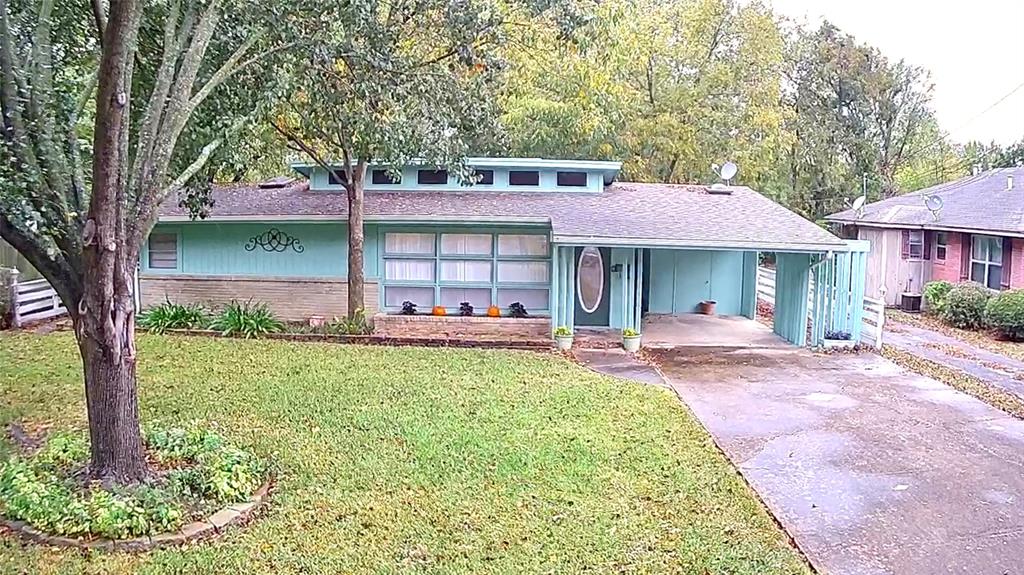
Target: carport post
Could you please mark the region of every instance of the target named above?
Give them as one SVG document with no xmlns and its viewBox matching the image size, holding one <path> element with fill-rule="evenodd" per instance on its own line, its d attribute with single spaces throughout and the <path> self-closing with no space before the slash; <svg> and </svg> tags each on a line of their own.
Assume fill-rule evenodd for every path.
<svg viewBox="0 0 1024 575">
<path fill-rule="evenodd" d="M 559 252 L 560 248 L 555 244 L 552 248 L 551 276 L 552 280 L 551 289 L 549 296 L 549 305 L 551 317 L 551 322 L 552 336 L 554 331 L 559 325 L 559 302 L 560 276 L 559 269 Z"/>
</svg>

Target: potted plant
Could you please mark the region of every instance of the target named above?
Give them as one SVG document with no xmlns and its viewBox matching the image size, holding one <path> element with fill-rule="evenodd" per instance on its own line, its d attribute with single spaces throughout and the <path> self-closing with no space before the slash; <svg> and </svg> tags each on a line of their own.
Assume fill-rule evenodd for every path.
<svg viewBox="0 0 1024 575">
<path fill-rule="evenodd" d="M 411 301 L 406 300 L 402 303 L 401 314 L 404 315 L 415 315 L 417 312 L 417 304 Z"/>
<path fill-rule="evenodd" d="M 715 310 L 717 302 L 716 300 L 703 300 L 698 305 L 698 313 L 705 315 L 715 315 Z"/>
<path fill-rule="evenodd" d="M 520 302 L 514 302 L 509 305 L 508 310 L 510 316 L 514 318 L 525 318 L 529 315 L 524 305 Z"/>
<path fill-rule="evenodd" d="M 829 330 L 825 332 L 825 337 L 822 346 L 827 349 L 836 349 L 851 348 L 855 345 L 852 340 L 852 336 L 849 332 Z"/>
<path fill-rule="evenodd" d="M 554 337 L 556 341 L 557 347 L 560 351 L 568 351 L 572 348 L 574 336 L 572 330 L 566 326 L 559 326 L 554 331 Z"/>
<path fill-rule="evenodd" d="M 473 315 L 474 311 L 474 307 L 468 302 L 461 302 L 459 309 L 459 315 L 467 317 Z"/>
<path fill-rule="evenodd" d="M 627 353 L 636 353 L 640 350 L 641 344 L 641 334 L 632 328 L 627 328 L 622 331 L 623 347 Z"/>
</svg>

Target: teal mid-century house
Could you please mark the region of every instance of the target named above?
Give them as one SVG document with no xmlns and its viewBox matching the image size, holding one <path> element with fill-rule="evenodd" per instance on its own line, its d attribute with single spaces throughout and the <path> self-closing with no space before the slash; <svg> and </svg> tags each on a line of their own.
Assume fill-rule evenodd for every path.
<svg viewBox="0 0 1024 575">
<path fill-rule="evenodd" d="M 809 286 L 813 268 L 849 249 L 844 241 L 747 187 L 616 182 L 620 166 L 618 162 L 493 158 L 469 158 L 478 183 L 464 186 L 445 171 L 414 165 L 405 167 L 396 181 L 383 167 L 370 167 L 365 178 L 365 310 L 379 319 L 394 317 L 407 300 L 426 312 L 439 305 L 456 315 L 461 302 L 470 302 L 481 315 L 493 304 L 505 311 L 514 301 L 523 304 L 531 316 L 541 317 L 545 334 L 554 326 L 641 329 L 644 316 L 693 314 L 702 300 L 715 300 L 720 315 L 755 317 L 758 252 L 775 252 L 777 261 L 775 332 L 798 345 L 806 342 Z M 343 185 L 318 166 L 296 165 L 300 179 L 259 184 L 220 186 L 214 190 L 214 204 L 207 219 L 194 221 L 172 201 L 165 205 L 143 252 L 139 283 L 143 307 L 164 301 L 216 303 L 251 299 L 267 302 L 282 317 L 293 320 L 340 316 L 347 312 L 347 200 Z"/>
</svg>

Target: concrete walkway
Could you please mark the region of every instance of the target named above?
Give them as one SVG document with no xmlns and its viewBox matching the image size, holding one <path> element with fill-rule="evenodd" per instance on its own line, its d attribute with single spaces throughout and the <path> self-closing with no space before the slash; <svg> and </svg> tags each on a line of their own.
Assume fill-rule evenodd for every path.
<svg viewBox="0 0 1024 575">
<path fill-rule="evenodd" d="M 1024 423 L 934 380 L 911 373 L 876 355 L 821 355 L 802 350 L 696 350 L 655 352 L 667 381 L 691 409 L 821 573 L 857 575 L 963 573 L 986 575 L 1021 573 L 1024 560 Z M 627 377 L 634 371 L 650 375 L 629 356 L 603 357 L 588 354 L 584 361 L 599 371 Z"/>
<path fill-rule="evenodd" d="M 896 322 L 891 322 L 886 325 L 885 344 L 976 377 L 1024 399 L 1024 362 L 975 346 L 956 338 L 948 336 L 936 331 Z"/>
</svg>

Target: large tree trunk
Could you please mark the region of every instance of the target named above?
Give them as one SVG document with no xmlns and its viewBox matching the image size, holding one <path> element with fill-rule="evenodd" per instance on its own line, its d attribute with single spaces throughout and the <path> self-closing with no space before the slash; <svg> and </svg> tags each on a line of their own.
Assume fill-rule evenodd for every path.
<svg viewBox="0 0 1024 575">
<path fill-rule="evenodd" d="M 98 75 L 95 128 L 93 142 L 93 173 L 90 203 L 82 238 L 83 252 L 82 298 L 73 314 L 76 334 L 83 360 L 91 440 L 92 476 L 108 484 L 131 484 L 145 478 L 147 467 L 143 452 L 139 424 L 135 370 L 133 273 L 138 263 L 138 246 L 128 244 L 126 228 L 128 139 L 131 80 L 142 6 L 140 0 L 111 0 Z"/>
<path fill-rule="evenodd" d="M 348 225 L 348 317 L 352 318 L 364 309 L 364 245 L 363 210 L 365 161 L 360 160 L 352 171 L 347 189 L 349 210 Z"/>
<path fill-rule="evenodd" d="M 91 443 L 91 476 L 107 485 L 124 485 L 136 483 L 145 478 L 147 471 L 139 423 L 135 354 L 132 334 L 126 333 L 116 341 L 100 342 L 87 334 L 96 332 L 88 326 L 103 319 L 86 314 L 77 319 L 81 327 L 76 330 L 83 367 Z"/>
</svg>

